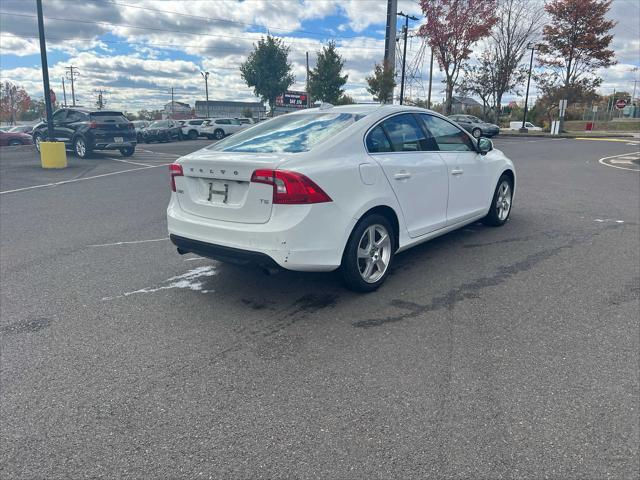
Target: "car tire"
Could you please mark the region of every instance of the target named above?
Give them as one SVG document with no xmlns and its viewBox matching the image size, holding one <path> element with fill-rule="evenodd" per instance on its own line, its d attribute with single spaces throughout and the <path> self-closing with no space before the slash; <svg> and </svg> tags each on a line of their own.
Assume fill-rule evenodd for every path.
<svg viewBox="0 0 640 480">
<path fill-rule="evenodd" d="M 13 139 L 8 141 L 8 146 L 15 146 L 22 145 L 22 141 L 21 141 L 17 139 Z"/>
<path fill-rule="evenodd" d="M 198 137 L 198 132 L 195 130 L 190 130 L 188 133 L 188 138 L 192 140 L 196 140 Z"/>
<path fill-rule="evenodd" d="M 472 136 L 477 139 L 481 137 L 482 135 L 482 130 L 479 128 L 474 128 L 471 133 L 472 133 Z"/>
<path fill-rule="evenodd" d="M 498 182 L 494 193 L 489 211 L 486 217 L 482 220 L 484 224 L 491 226 L 501 226 L 505 224 L 509 218 L 511 212 L 513 195 L 513 181 L 509 175 L 503 174 L 500 178 Z"/>
<path fill-rule="evenodd" d="M 33 141 L 35 145 L 37 151 L 40 152 L 40 142 L 43 141 L 42 135 L 38 133 L 37 132 L 34 136 L 33 134 Z"/>
<path fill-rule="evenodd" d="M 352 290 L 365 293 L 374 291 L 382 285 L 388 276 L 397 246 L 393 228 L 390 221 L 384 216 L 377 214 L 372 214 L 361 219 L 355 227 L 350 236 L 344 251 L 341 266 L 341 273 L 347 287 Z"/>
<path fill-rule="evenodd" d="M 125 148 L 120 148 L 119 150 L 122 156 L 127 157 L 128 157 L 132 156 L 135 152 L 135 147 L 123 147 Z"/>
<path fill-rule="evenodd" d="M 91 149 L 87 146 L 86 141 L 83 136 L 78 136 L 80 137 L 76 137 L 73 143 L 75 153 L 78 158 L 85 159 L 91 156 Z"/>
<path fill-rule="evenodd" d="M 224 138 L 225 134 L 225 132 L 221 129 L 216 129 L 213 135 L 216 140 L 220 140 Z"/>
</svg>

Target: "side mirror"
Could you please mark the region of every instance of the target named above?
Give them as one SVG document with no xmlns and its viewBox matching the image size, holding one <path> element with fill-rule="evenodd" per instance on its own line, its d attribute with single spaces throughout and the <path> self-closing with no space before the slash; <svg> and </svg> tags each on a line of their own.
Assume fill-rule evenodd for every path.
<svg viewBox="0 0 640 480">
<path fill-rule="evenodd" d="M 487 138 L 483 137 L 482 137 L 478 139 L 477 147 L 478 151 L 481 155 L 485 155 L 492 150 L 493 150 L 493 144 L 491 140 Z"/>
</svg>

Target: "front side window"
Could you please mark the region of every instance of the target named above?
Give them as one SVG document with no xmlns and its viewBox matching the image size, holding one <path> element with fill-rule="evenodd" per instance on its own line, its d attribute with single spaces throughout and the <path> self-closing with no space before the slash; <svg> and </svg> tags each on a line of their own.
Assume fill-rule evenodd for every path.
<svg viewBox="0 0 640 480">
<path fill-rule="evenodd" d="M 451 123 L 438 117 L 421 113 L 419 117 L 424 124 L 425 128 L 430 132 L 438 146 L 439 150 L 444 151 L 475 151 L 473 144 L 468 135 L 459 128 Z"/>
<path fill-rule="evenodd" d="M 207 148 L 214 151 L 237 152 L 259 152 L 268 153 L 289 152 L 293 153 L 309 151 L 316 145 L 344 130 L 363 116 L 350 113 L 313 112 L 315 113 L 285 115 L 273 118 L 250 129 L 243 130 L 226 139 Z"/>
<path fill-rule="evenodd" d="M 84 120 L 85 115 L 81 112 L 69 110 L 65 122 L 68 123 L 76 122 Z"/>
</svg>

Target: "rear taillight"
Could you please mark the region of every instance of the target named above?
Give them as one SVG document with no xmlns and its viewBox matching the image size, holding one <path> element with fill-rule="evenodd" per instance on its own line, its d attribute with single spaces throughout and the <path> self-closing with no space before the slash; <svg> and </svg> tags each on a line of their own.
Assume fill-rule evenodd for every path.
<svg viewBox="0 0 640 480">
<path fill-rule="evenodd" d="M 273 204 L 308 204 L 328 202 L 332 201 L 330 197 L 316 184 L 306 176 L 296 172 L 279 170 L 257 170 L 252 173 L 251 182 L 268 184 L 273 186 Z"/>
<path fill-rule="evenodd" d="M 98 123 L 94 121 L 93 121 L 89 123 L 89 128 L 92 129 L 97 129 L 98 127 Z"/>
<path fill-rule="evenodd" d="M 179 164 L 170 164 L 169 167 L 170 174 L 171 188 L 172 192 L 176 192 L 176 190 L 175 177 L 182 176 L 183 176 L 183 169 L 181 165 Z"/>
</svg>

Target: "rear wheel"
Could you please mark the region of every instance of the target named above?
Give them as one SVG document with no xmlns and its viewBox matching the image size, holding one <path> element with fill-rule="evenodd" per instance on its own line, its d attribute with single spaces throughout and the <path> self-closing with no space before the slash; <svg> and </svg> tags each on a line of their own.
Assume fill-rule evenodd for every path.
<svg viewBox="0 0 640 480">
<path fill-rule="evenodd" d="M 33 136 L 33 140 L 36 148 L 39 153 L 40 151 L 40 144 L 42 140 L 42 135 L 37 133 Z"/>
<path fill-rule="evenodd" d="M 494 194 L 488 215 L 483 219 L 483 223 L 493 226 L 502 226 L 508 219 L 511 211 L 513 191 L 513 184 L 511 178 L 507 175 L 502 175 L 499 180 Z"/>
<path fill-rule="evenodd" d="M 13 140 L 9 140 L 8 145 L 11 146 L 15 146 L 22 145 L 22 142 L 20 140 L 16 139 L 11 139 Z"/>
<path fill-rule="evenodd" d="M 120 148 L 119 150 L 122 156 L 127 157 L 129 157 L 133 155 L 135 151 L 135 147 L 123 147 L 125 148 Z"/>
<path fill-rule="evenodd" d="M 188 133 L 188 138 L 192 140 L 196 140 L 198 137 L 198 132 L 195 130 L 190 130 Z"/>
<path fill-rule="evenodd" d="M 84 138 L 80 136 L 74 140 L 74 150 L 77 156 L 82 159 L 89 157 L 91 153 L 91 149 L 88 147 Z"/>
<path fill-rule="evenodd" d="M 361 292 L 370 292 L 379 288 L 388 276 L 390 266 L 393 260 L 396 247 L 392 226 L 385 216 L 374 214 L 362 219 L 355 227 L 347 243 L 342 259 L 341 272 L 348 288 Z"/>
<path fill-rule="evenodd" d="M 220 140 L 225 137 L 225 132 L 221 129 L 216 129 L 214 132 L 214 138 L 218 140 Z"/>
</svg>

